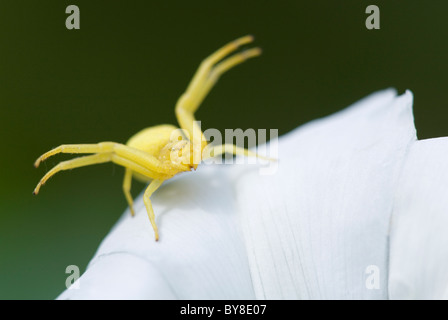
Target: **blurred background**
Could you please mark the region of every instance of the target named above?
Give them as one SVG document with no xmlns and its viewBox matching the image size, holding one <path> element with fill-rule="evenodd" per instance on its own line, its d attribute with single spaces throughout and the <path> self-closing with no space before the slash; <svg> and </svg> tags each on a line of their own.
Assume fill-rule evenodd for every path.
<svg viewBox="0 0 448 320">
<path fill-rule="evenodd" d="M 68 265 L 79 265 L 82 273 L 103 238 L 127 207 L 121 188 L 124 169 L 112 164 L 88 167 L 59 174 L 48 183 L 37 197 L 31 196 L 34 187 L 47 170 L 67 156 L 53 157 L 37 169 L 33 169 L 33 162 L 40 154 L 62 143 L 93 143 L 101 141 L 124 142 L 141 128 L 163 123 L 175 123 L 174 104 L 187 85 L 201 60 L 228 41 L 247 34 L 255 34 L 257 45 L 263 48 L 263 55 L 244 64 L 225 75 L 196 114 L 204 128 L 278 129 L 283 134 L 310 120 L 338 111 L 372 92 L 394 86 L 400 93 L 409 88 L 415 95 L 415 121 L 420 139 L 448 135 L 448 103 L 446 97 L 448 82 L 448 21 L 446 17 L 448 2 L 399 0 L 393 1 L 332 0 L 322 1 L 191 1 L 187 3 L 138 1 L 39 0 L 2 0 L 0 4 L 0 128 L 1 142 L 0 173 L 0 299 L 52 299 L 65 289 L 65 270 Z M 366 30 L 366 6 L 376 4 L 381 12 L 381 30 Z M 65 8 L 72 3 L 80 8 L 81 30 L 67 30 Z M 132 194 L 138 195 L 144 186 L 135 182 Z"/>
</svg>

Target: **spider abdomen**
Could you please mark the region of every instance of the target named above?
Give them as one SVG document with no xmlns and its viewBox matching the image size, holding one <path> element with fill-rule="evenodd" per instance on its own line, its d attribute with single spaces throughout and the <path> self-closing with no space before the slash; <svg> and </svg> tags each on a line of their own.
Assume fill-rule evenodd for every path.
<svg viewBox="0 0 448 320">
<path fill-rule="evenodd" d="M 130 138 L 126 144 L 131 147 L 144 151 L 152 155 L 157 157 L 161 150 L 163 148 L 170 142 L 173 132 L 179 129 L 173 125 L 166 124 L 164 125 L 159 125 L 147 128 L 142 130 Z"/>
</svg>

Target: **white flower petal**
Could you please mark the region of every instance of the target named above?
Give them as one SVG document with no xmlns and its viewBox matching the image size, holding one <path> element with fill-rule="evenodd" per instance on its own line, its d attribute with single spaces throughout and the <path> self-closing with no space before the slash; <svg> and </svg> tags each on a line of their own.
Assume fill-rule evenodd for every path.
<svg viewBox="0 0 448 320">
<path fill-rule="evenodd" d="M 394 90 L 387 90 L 372 95 L 339 113 L 303 126 L 279 140 L 278 150 L 279 154 L 278 171 L 272 175 L 261 176 L 257 170 L 247 170 L 238 177 L 236 190 L 256 298 L 281 299 L 309 298 L 313 299 L 330 298 L 367 298 L 387 298 L 388 229 L 393 203 L 393 193 L 404 158 L 410 144 L 416 140 L 412 111 L 412 94 L 408 92 L 398 98 Z M 372 265 L 380 270 L 380 290 L 366 288 L 367 268 Z"/>
<path fill-rule="evenodd" d="M 74 284 L 70 289 L 63 292 L 58 298 L 59 300 L 72 299 L 81 299 L 85 300 L 90 299 L 112 299 L 116 300 L 135 299 L 174 299 L 177 297 L 160 271 L 145 259 L 139 257 L 131 254 L 123 253 L 113 253 L 98 258 L 96 262 L 90 265 L 86 272 L 78 281 L 78 289 Z"/>
<path fill-rule="evenodd" d="M 448 299 L 448 163 L 447 159 L 448 151 L 448 138 L 443 138 L 419 141 L 412 146 L 399 181 L 391 226 L 391 249 L 389 283 L 391 299 Z"/>
<path fill-rule="evenodd" d="M 101 245 L 96 255 L 89 265 L 87 271 L 80 279 L 80 289 L 68 290 L 59 297 L 63 299 L 119 299 L 130 298 L 149 299 L 166 298 L 191 299 L 254 299 L 254 294 L 242 237 L 236 223 L 236 214 L 233 191 L 226 176 L 226 166 L 204 166 L 194 173 L 181 176 L 177 179 L 166 183 L 151 197 L 160 233 L 160 240 L 155 242 L 153 232 L 141 197 L 136 200 L 136 217 L 131 217 L 128 210 Z"/>
</svg>

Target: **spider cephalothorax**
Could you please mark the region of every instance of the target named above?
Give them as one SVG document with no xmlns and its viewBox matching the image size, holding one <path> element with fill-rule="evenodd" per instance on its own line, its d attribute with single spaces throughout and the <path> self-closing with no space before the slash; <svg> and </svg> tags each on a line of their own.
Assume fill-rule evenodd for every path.
<svg viewBox="0 0 448 320">
<path fill-rule="evenodd" d="M 144 195 L 144 201 L 157 241 L 159 236 L 150 197 L 160 186 L 164 182 L 179 173 L 196 169 L 199 163 L 207 157 L 220 155 L 227 152 L 237 155 L 256 156 L 256 154 L 245 149 L 232 145 L 226 145 L 211 147 L 206 140 L 194 117 L 194 113 L 221 75 L 238 64 L 250 58 L 260 55 L 261 50 L 257 48 L 248 49 L 227 57 L 233 52 L 243 45 L 253 41 L 253 36 L 246 36 L 230 42 L 203 61 L 184 94 L 179 99 L 176 104 L 175 111 L 181 130 L 173 125 L 159 125 L 142 130 L 128 140 L 126 145 L 113 142 L 103 142 L 95 144 L 84 144 L 62 145 L 44 154 L 36 160 L 35 167 L 49 157 L 59 153 L 86 154 L 92 154 L 59 163 L 53 168 L 40 180 L 33 193 L 37 194 L 44 183 L 57 172 L 89 165 L 109 162 L 113 162 L 125 167 L 125 175 L 123 185 L 123 190 L 130 208 L 131 214 L 134 215 L 133 202 L 130 192 L 132 177 L 142 180 L 149 183 Z"/>
</svg>

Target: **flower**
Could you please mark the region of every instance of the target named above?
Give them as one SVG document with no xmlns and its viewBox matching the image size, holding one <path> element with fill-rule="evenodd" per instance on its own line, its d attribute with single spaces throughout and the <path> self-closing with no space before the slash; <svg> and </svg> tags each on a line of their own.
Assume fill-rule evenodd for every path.
<svg viewBox="0 0 448 320">
<path fill-rule="evenodd" d="M 128 210 L 103 241 L 86 271 L 78 281 L 79 289 L 65 290 L 58 299 L 361 299 L 448 298 L 448 258 L 448 235 L 445 231 L 448 224 L 448 163 L 443 155 L 448 152 L 447 139 L 417 140 L 412 113 L 413 96 L 410 90 L 400 96 L 391 88 L 371 95 L 340 112 L 297 128 L 269 146 L 278 148 L 278 170 L 273 175 L 261 175 L 254 165 L 201 165 L 197 172 L 180 176 L 167 183 L 151 197 L 161 235 L 160 241 L 155 243 L 141 195 L 135 202 L 136 216 L 132 218 Z"/>
</svg>

